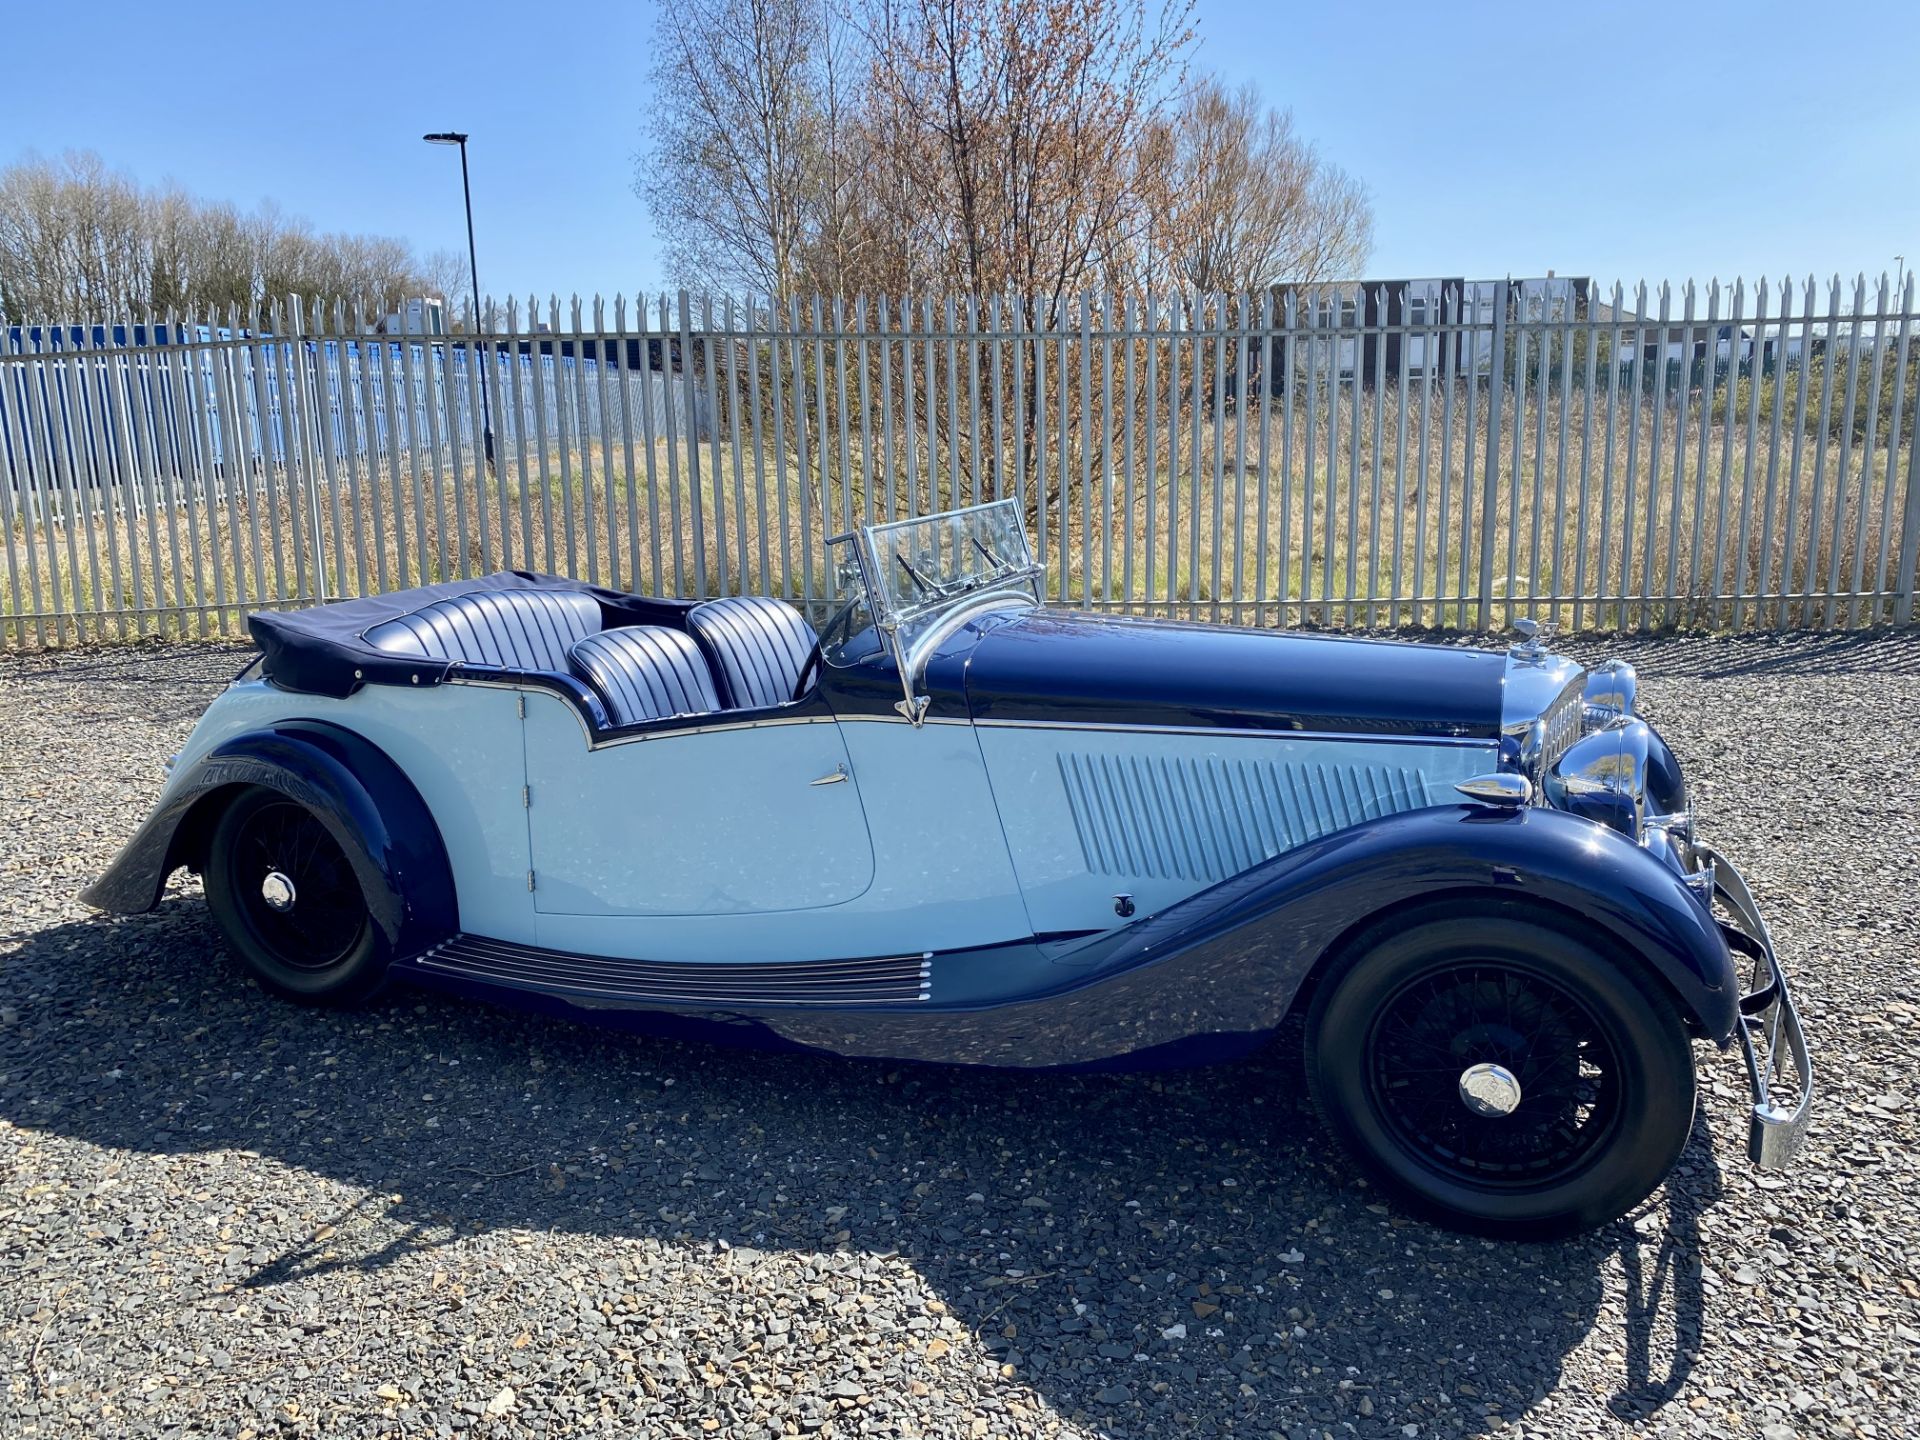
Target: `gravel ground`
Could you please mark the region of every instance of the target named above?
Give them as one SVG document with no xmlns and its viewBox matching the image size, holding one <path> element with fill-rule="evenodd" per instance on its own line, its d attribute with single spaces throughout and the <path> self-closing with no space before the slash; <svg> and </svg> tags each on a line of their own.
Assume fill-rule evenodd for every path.
<svg viewBox="0 0 1920 1440">
<path fill-rule="evenodd" d="M 1297 1037 L 1240 1066 L 1166 1076 L 1068 1078 L 909 1069 L 668 1045 L 411 993 L 358 1016 L 308 1012 L 258 994 L 219 949 L 199 898 L 181 881 L 152 916 L 90 919 L 74 898 L 146 812 L 169 754 L 243 653 L 199 646 L 0 660 L 0 1434 L 55 1435 L 1365 1435 L 1912 1435 L 1920 1432 L 1920 1165 L 1915 1158 L 1912 967 L 1920 797 L 1920 633 L 1894 635 L 1635 642 L 1645 705 L 1688 764 L 1707 833 L 1746 867 L 1795 975 L 1824 1082 L 1812 1143 L 1797 1170 L 1763 1177 L 1744 1163 L 1738 1058 L 1703 1050 L 1704 1115 L 1673 1182 L 1636 1215 L 1580 1242 L 1526 1248 L 1459 1238 L 1400 1218 L 1354 1181 L 1299 1099 Z"/>
</svg>

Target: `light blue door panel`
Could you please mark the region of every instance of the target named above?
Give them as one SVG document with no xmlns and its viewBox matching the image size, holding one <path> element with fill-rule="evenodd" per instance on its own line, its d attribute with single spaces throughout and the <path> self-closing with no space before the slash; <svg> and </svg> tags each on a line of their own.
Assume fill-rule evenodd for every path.
<svg viewBox="0 0 1920 1440">
<path fill-rule="evenodd" d="M 1375 817 L 1454 800 L 1453 783 L 1493 767 L 1492 751 L 1482 746 L 1085 730 L 1057 727 L 985 726 L 978 733 L 1026 904 L 1036 932 L 1107 928 L 1126 923 L 1115 912 L 1114 895 L 1130 894 L 1139 914 L 1151 913 L 1308 841 Z"/>
<path fill-rule="evenodd" d="M 541 913 L 539 943 L 555 949 L 673 960 L 811 960 L 967 949 L 1024 940 L 1032 931 L 1010 862 L 979 749 L 968 726 L 930 724 L 918 730 L 902 721 L 847 720 L 839 729 L 850 756 L 851 784 L 821 787 L 829 791 L 860 791 L 877 866 L 870 886 L 839 905 L 777 912 L 630 916 Z M 548 889 L 545 868 L 540 871 L 540 893 Z"/>
<path fill-rule="evenodd" d="M 841 726 L 866 805 L 869 827 L 882 862 L 873 888 L 863 903 L 876 909 L 972 915 L 962 932 L 933 931 L 925 949 L 959 948 L 1025 938 L 1031 934 L 987 773 L 971 725 L 933 723 L 918 727 L 894 720 L 850 719 Z"/>
<path fill-rule="evenodd" d="M 813 783 L 848 771 L 849 759 L 837 725 L 830 720 L 687 732 L 589 750 L 575 713 L 557 696 L 528 694 L 525 739 L 535 909 L 545 914 L 653 916 L 696 915 L 740 916 L 842 905 L 866 892 L 874 877 L 874 853 L 855 782 Z"/>
</svg>

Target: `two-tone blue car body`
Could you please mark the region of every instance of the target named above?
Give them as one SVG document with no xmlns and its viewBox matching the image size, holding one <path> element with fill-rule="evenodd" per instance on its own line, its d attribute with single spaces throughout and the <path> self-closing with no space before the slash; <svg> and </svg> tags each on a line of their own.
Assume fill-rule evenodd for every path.
<svg viewBox="0 0 1920 1440">
<path fill-rule="evenodd" d="M 1695 838 L 1678 762 L 1634 709 L 1634 674 L 1622 664 L 1586 671 L 1529 640 L 1505 652 L 1246 630 L 1046 608 L 1017 508 L 1001 503 L 842 535 L 812 616 L 777 598 L 662 601 L 516 572 L 251 620 L 264 662 L 212 704 L 176 764 L 154 813 L 86 899 L 108 911 L 149 909 L 176 867 L 199 870 L 228 943 L 270 989 L 312 1001 L 359 1000 L 392 978 L 727 1038 L 868 1056 L 1002 1066 L 1126 1066 L 1224 1059 L 1261 1045 L 1296 1007 L 1307 1013 L 1308 1078 L 1330 1123 L 1380 1181 L 1439 1219 L 1500 1233 L 1555 1233 L 1599 1222 L 1643 1198 L 1677 1157 L 1694 1109 L 1690 1038 L 1743 1043 L 1755 1090 L 1753 1158 L 1779 1164 L 1798 1146 L 1812 1086 L 1804 1042 L 1764 925 L 1737 871 Z M 1791 1066 L 1791 1104 L 1766 1093 Z"/>
</svg>

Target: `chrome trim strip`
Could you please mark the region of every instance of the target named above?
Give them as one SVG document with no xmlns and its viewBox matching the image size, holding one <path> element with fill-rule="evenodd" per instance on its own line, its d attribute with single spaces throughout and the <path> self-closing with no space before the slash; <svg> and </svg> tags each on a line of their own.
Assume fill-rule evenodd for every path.
<svg viewBox="0 0 1920 1440">
<path fill-rule="evenodd" d="M 697 725 L 666 730 L 614 735 L 591 744 L 592 749 L 609 749 L 631 744 L 666 740 L 681 736 L 702 735 L 734 730 L 747 730 L 798 725 L 835 723 L 836 717 L 830 713 L 825 715 L 787 716 L 764 716 L 736 721 Z"/>
<path fill-rule="evenodd" d="M 1137 734 L 1184 734 L 1238 738 L 1325 740 L 1350 742 L 1477 747 L 1492 750 L 1497 748 L 1497 741 L 1491 736 L 1475 737 L 1389 734 L 1364 731 L 1310 731 L 1275 728 L 1195 726 L 985 718 L 970 722 L 979 727 L 1044 729 Z M 944 723 L 970 723 L 964 720 L 950 720 Z M 931 718 L 926 723 L 940 723 Z"/>
</svg>

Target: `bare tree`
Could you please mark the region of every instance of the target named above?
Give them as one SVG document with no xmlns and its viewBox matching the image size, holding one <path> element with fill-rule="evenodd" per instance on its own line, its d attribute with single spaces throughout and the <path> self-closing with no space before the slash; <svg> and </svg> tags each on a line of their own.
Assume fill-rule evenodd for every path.
<svg viewBox="0 0 1920 1440">
<path fill-rule="evenodd" d="M 1372 210 L 1363 186 L 1324 159 L 1296 131 L 1289 113 L 1265 105 L 1254 86 L 1231 90 L 1217 77 L 1203 76 L 1189 86 L 1163 139 L 1165 171 L 1153 190 L 1162 225 L 1161 254 L 1181 281 L 1201 292 L 1250 293 L 1283 280 L 1309 283 L 1358 274 L 1371 252 Z M 1152 284 L 1153 259 L 1144 262 Z"/>
<path fill-rule="evenodd" d="M 142 200 L 138 188 L 127 177 L 110 174 L 96 155 L 68 155 L 62 165 L 28 164 L 0 173 L 0 312 L 19 317 L 88 314 L 138 285 L 144 270 Z"/>
<path fill-rule="evenodd" d="M 863 281 L 861 270 L 874 242 L 873 211 L 864 148 L 856 126 L 859 108 L 849 86 L 864 60 L 856 48 L 858 38 L 843 13 L 834 8 L 841 0 L 818 0 L 822 16 L 816 85 L 819 122 L 810 157 L 809 182 L 802 189 L 802 200 L 810 215 L 806 280 L 815 291 L 838 294 L 857 289 Z"/>
<path fill-rule="evenodd" d="M 440 300 L 444 305 L 450 326 L 461 327 L 460 318 L 472 310 L 472 284 L 468 258 L 464 253 L 448 249 L 439 249 L 428 254 L 420 266 L 423 295 Z"/>
<path fill-rule="evenodd" d="M 829 84 L 836 25 L 823 0 L 676 0 L 661 7 L 651 152 L 639 161 L 634 187 L 668 229 L 668 264 L 678 279 L 694 284 L 792 294 L 807 270 L 806 251 L 823 211 L 833 211 L 844 174 L 835 174 L 834 148 L 825 141 L 832 101 Z"/>
<path fill-rule="evenodd" d="M 1288 116 L 1208 78 L 1186 85 L 1193 0 L 662 0 L 653 147 L 634 184 L 669 237 L 672 271 L 686 284 L 746 288 L 786 300 L 812 291 L 916 298 L 940 294 L 1014 303 L 1013 323 L 1032 328 L 1060 325 L 1074 296 L 1101 289 L 1135 292 L 1160 286 L 1248 291 L 1284 278 L 1315 280 L 1365 260 L 1372 222 L 1364 190 L 1296 135 Z M 1037 465 L 1041 415 L 1069 418 L 1082 400 L 1030 348 L 1003 381 L 1002 406 L 1026 437 L 1018 452 Z M 901 400 L 932 445 L 955 445 L 956 417 L 936 404 L 924 370 Z"/>
<path fill-rule="evenodd" d="M 669 268 L 683 282 L 770 292 L 955 289 L 983 296 L 1006 288 L 1053 295 L 1089 281 L 1127 220 L 1127 172 L 1111 160 L 1128 151 L 1171 89 L 1191 37 L 1186 3 L 1139 0 L 853 0 L 850 14 L 835 8 L 843 0 L 686 0 L 660 9 L 657 105 L 635 185 L 669 236 Z"/>
<path fill-rule="evenodd" d="M 82 321 L 171 309 L 221 317 L 231 310 L 249 324 L 261 323 L 269 300 L 295 290 L 306 295 L 371 300 L 376 313 L 401 298 L 434 289 L 433 281 L 405 243 L 394 239 L 346 234 L 316 235 L 307 221 L 286 217 L 269 204 L 247 215 L 229 204 L 203 202 L 174 187 L 145 189 L 129 176 L 109 171 L 97 154 L 75 152 L 54 163 L 31 156 L 0 172 L 0 313 L 25 321 Z"/>
<path fill-rule="evenodd" d="M 1092 288 L 1135 291 L 1167 285 L 1247 293 L 1280 280 L 1319 281 L 1358 271 L 1371 251 L 1372 211 L 1363 185 L 1326 160 L 1252 87 L 1233 90 L 1213 76 L 1184 81 L 1193 35 L 1191 0 L 662 0 L 652 147 L 634 182 L 669 237 L 670 269 L 684 283 L 775 294 L 836 293 L 1019 295 L 1031 322 L 1056 316 L 1066 296 Z"/>
<path fill-rule="evenodd" d="M 882 193 L 896 192 L 894 247 L 906 258 L 907 281 L 984 296 L 1009 290 L 1053 307 L 1066 292 L 1093 284 L 1133 218 L 1132 172 L 1125 160 L 1143 144 L 1180 73 L 1193 36 L 1189 3 L 1149 4 L 1147 0 L 866 0 L 862 21 L 873 77 L 864 125 Z"/>
</svg>

